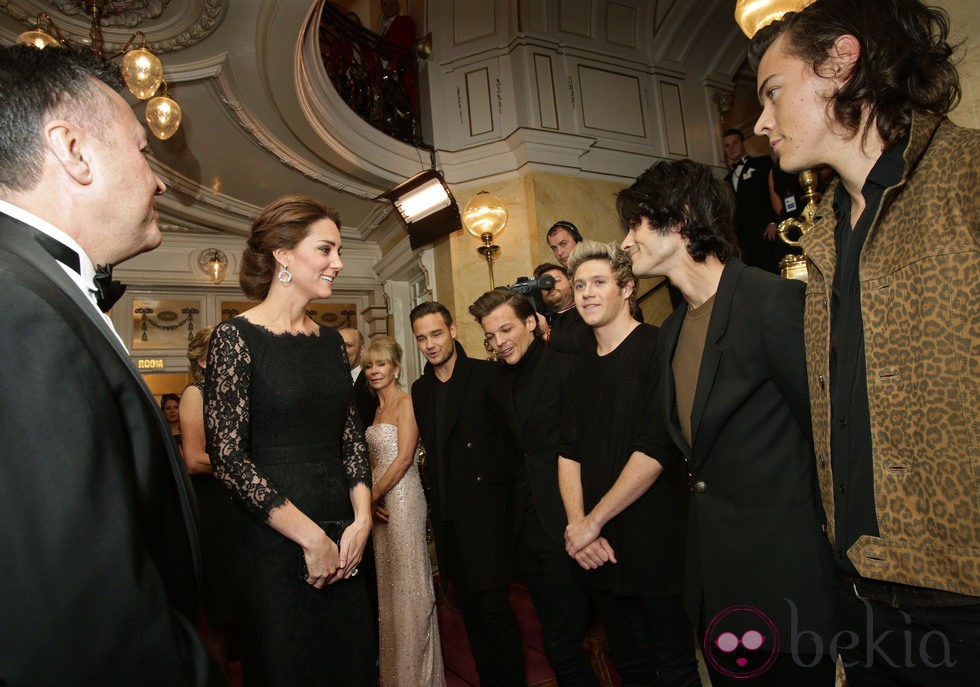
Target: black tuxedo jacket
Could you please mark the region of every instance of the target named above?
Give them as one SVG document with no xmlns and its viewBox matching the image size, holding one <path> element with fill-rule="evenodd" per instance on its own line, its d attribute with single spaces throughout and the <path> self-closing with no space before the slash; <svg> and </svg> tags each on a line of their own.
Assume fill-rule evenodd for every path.
<svg viewBox="0 0 980 687">
<path fill-rule="evenodd" d="M 833 631 L 828 610 L 833 593 L 831 548 L 822 530 L 823 519 L 817 496 L 802 329 L 804 283 L 765 273 L 732 258 L 722 273 L 710 318 L 692 412 L 693 446 L 684 440 L 677 417 L 674 376 L 671 365 L 687 306 L 682 303 L 661 326 L 663 393 L 670 435 L 688 457 L 692 485 L 686 569 L 686 601 L 694 624 L 732 606 L 750 604 L 773 619 L 783 640 L 781 650 L 790 652 L 790 600 L 799 612 L 798 628 L 814 631 L 824 637 L 825 648 Z"/>
<path fill-rule="evenodd" d="M 457 583 L 465 581 L 464 594 L 507 584 L 512 580 L 513 550 L 510 526 L 517 469 L 516 450 L 508 436 L 502 411 L 497 402 L 495 391 L 501 364 L 468 358 L 460 344 L 456 343 L 457 357 L 446 400 L 443 442 L 436 438 L 435 374 L 430 363 L 425 366 L 422 376 L 413 384 L 411 393 L 422 442 L 426 450 L 434 533 L 441 574 Z M 448 521 L 452 523 L 463 569 L 452 569 L 445 553 Z"/>
<path fill-rule="evenodd" d="M 509 366 L 504 370 L 499 383 L 500 404 L 505 413 L 508 427 L 523 458 L 519 482 L 527 486 L 538 518 L 547 534 L 563 549 L 567 519 L 559 491 L 557 470 L 558 452 L 566 398 L 565 390 L 573 360 L 570 355 L 557 352 L 537 341 L 533 345 L 541 350 L 525 392 L 528 396 L 523 402 L 529 410 L 523 418 L 517 418 L 514 401 L 514 383 L 517 370 Z M 524 516 L 524 504 L 515 503 L 515 536 Z"/>
<path fill-rule="evenodd" d="M 777 220 L 770 198 L 768 182 L 769 174 L 773 167 L 773 162 L 768 156 L 749 157 L 740 172 L 737 189 L 734 190 L 735 200 L 734 222 L 738 241 L 742 250 L 742 259 L 746 264 L 773 272 L 778 268 L 775 257 L 777 249 L 785 243 L 765 240 L 763 233 L 767 225 Z M 738 165 L 728 172 L 725 178 L 734 188 L 734 172 Z"/>
<path fill-rule="evenodd" d="M 0 213 L 0 320 L 4 334 L 0 346 L 0 444 L 4 453 L 0 465 L 0 580 L 0 681 L 4 684 L 186 685 L 223 683 L 196 635 L 198 552 L 187 477 L 156 403 L 112 331 L 54 259 L 35 241 L 36 230 Z"/>
</svg>

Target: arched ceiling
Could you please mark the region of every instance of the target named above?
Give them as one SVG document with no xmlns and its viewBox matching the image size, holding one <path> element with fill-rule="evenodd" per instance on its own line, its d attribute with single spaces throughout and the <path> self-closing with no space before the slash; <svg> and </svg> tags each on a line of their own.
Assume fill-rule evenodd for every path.
<svg viewBox="0 0 980 687">
<path fill-rule="evenodd" d="M 282 194 L 301 193 L 318 197 L 339 209 L 346 234 L 353 239 L 378 240 L 375 229 L 393 223 L 389 206 L 373 198 L 420 169 L 419 152 L 374 130 L 345 107 L 323 107 L 330 94 L 322 68 L 317 69 L 315 40 L 304 31 L 316 7 L 312 1 L 290 0 L 126 0 L 133 8 L 117 19 L 128 26 L 103 25 L 107 49 L 119 49 L 135 28 L 145 32 L 149 46 L 162 58 L 170 94 L 184 110 L 180 131 L 168 141 L 150 140 L 154 165 L 171 190 L 158 202 L 164 227 L 172 231 L 216 232 L 246 235 L 251 220 L 261 207 Z M 648 12 L 648 39 L 654 42 L 652 59 L 732 80 L 741 64 L 745 41 L 733 26 L 730 0 L 655 0 Z M 63 32 L 75 37 L 87 36 L 90 21 L 76 8 L 82 0 L 0 0 L 0 39 L 11 43 L 39 12 L 49 13 Z M 138 118 L 143 116 L 144 105 L 132 99 Z M 349 0 L 339 3 L 348 7 L 359 4 Z"/>
</svg>

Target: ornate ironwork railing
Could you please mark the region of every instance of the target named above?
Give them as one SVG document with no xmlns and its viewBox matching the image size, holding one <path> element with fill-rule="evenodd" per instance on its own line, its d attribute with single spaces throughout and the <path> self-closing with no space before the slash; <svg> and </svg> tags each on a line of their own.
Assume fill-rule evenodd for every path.
<svg viewBox="0 0 980 687">
<path fill-rule="evenodd" d="M 348 105 L 366 121 L 390 136 L 414 146 L 424 146 L 421 136 L 418 113 L 417 69 L 418 63 L 414 49 L 392 43 L 364 27 L 343 10 L 328 2 L 324 8 L 319 29 L 320 51 L 327 72 L 336 90 Z"/>
</svg>

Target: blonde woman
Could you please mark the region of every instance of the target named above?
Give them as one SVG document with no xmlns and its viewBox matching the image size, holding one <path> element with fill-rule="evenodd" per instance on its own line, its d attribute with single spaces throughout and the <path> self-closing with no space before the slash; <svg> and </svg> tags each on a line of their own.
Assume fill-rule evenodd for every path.
<svg viewBox="0 0 980 687">
<path fill-rule="evenodd" d="M 378 592 L 380 639 L 380 683 L 382 687 L 436 685 L 445 685 L 429 556 L 426 541 L 426 503 L 415 459 L 419 438 L 411 397 L 398 386 L 402 349 L 394 339 L 383 336 L 373 339 L 362 356 L 362 365 L 368 382 L 379 402 L 373 423 L 365 432 L 371 460 L 376 524 L 373 531 Z"/>
</svg>

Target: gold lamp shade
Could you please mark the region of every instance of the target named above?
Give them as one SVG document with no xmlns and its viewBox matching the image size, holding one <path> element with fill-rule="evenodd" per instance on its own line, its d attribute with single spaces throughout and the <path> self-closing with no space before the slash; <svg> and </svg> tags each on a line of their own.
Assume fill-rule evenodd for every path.
<svg viewBox="0 0 980 687">
<path fill-rule="evenodd" d="M 153 134 L 160 140 L 165 140 L 171 137 L 179 128 L 182 114 L 180 106 L 173 100 L 166 95 L 152 98 L 147 103 L 145 116 L 148 125 Z"/>
<path fill-rule="evenodd" d="M 499 234 L 505 227 L 508 216 L 504 203 L 497 197 L 485 191 L 481 191 L 465 205 L 462 215 L 462 221 L 467 230 L 476 237 L 483 239 L 485 234 L 489 234 L 491 239 Z"/>
<path fill-rule="evenodd" d="M 163 79 L 163 69 L 161 61 L 151 52 L 143 47 L 127 52 L 122 60 L 121 69 L 123 77 L 129 90 L 139 99 L 145 100 L 154 95 L 160 86 Z"/>
<path fill-rule="evenodd" d="M 42 49 L 46 47 L 55 46 L 59 45 L 59 41 L 43 30 L 38 28 L 26 31 L 20 34 L 17 39 L 18 43 L 34 47 L 38 49 Z"/>
<path fill-rule="evenodd" d="M 780 18 L 787 12 L 797 11 L 809 4 L 813 0 L 737 0 L 735 7 L 735 19 L 741 29 L 750 40 L 759 29 Z"/>
</svg>

